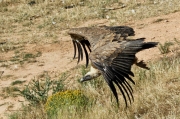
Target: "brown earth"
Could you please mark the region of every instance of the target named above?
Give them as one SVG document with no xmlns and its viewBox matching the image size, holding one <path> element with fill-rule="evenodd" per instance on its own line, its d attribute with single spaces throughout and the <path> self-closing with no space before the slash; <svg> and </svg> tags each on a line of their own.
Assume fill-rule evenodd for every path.
<svg viewBox="0 0 180 119">
<path fill-rule="evenodd" d="M 66 31 L 62 31 L 62 32 L 59 36 L 59 42 L 57 43 L 41 45 L 31 44 L 27 44 L 25 47 L 26 51 L 31 52 L 35 52 L 39 51 L 43 54 L 41 56 L 36 58 L 36 62 L 24 64 L 23 68 L 18 64 L 7 67 L 0 67 L 0 92 L 4 88 L 10 86 L 11 82 L 16 79 L 28 82 L 33 78 L 41 74 L 46 71 L 47 71 L 53 74 L 59 74 L 72 68 L 77 66 L 77 60 L 72 60 L 73 52 L 73 47 L 71 42 L 71 38 L 69 36 L 65 35 Z M 180 12 L 176 12 L 168 15 L 159 16 L 159 17 L 150 18 L 138 21 L 132 21 L 131 23 L 123 24 L 118 25 L 127 25 L 133 27 L 136 33 L 136 38 L 145 37 L 147 41 L 153 41 L 163 43 L 167 41 L 175 42 L 173 38 L 180 39 Z M 4 98 L 0 94 L 0 117 L 3 118 L 5 113 L 13 112 L 13 111 L 18 109 L 22 105 L 20 104 L 25 100 L 21 97 L 16 97 L 14 98 L 10 97 Z M 146 50 L 137 54 L 139 58 L 144 60 L 147 62 L 158 58 L 162 56 L 158 48 L 154 48 L 152 49 Z M 100 25 L 109 25 L 110 21 L 106 19 L 101 20 L 91 21 L 86 22 L 79 26 Z M 10 52 L 6 53 L 2 53 L 0 60 L 5 59 L 11 58 L 14 52 Z M 175 52 L 175 48 L 172 48 L 172 52 L 169 53 L 172 54 Z M 84 64 L 84 61 L 80 63 L 80 64 Z M 8 76 L 11 78 L 4 78 Z"/>
</svg>

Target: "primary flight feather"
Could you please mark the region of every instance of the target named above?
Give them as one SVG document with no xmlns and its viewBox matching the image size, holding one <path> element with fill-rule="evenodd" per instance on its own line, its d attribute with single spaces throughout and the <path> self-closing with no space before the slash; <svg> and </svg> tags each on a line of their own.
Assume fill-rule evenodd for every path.
<svg viewBox="0 0 180 119">
<path fill-rule="evenodd" d="M 145 38 L 133 39 L 128 39 L 128 36 L 133 36 L 134 32 L 133 28 L 126 26 L 116 26 L 112 27 L 108 26 L 101 26 L 97 27 L 89 27 L 73 28 L 69 30 L 68 34 L 71 36 L 74 48 L 74 58 L 78 55 L 78 62 L 83 59 L 83 52 L 84 52 L 86 59 L 86 67 L 87 67 L 89 63 L 89 59 L 91 62 L 91 68 L 89 72 L 81 79 L 82 82 L 96 78 L 101 75 L 102 75 L 113 93 L 116 99 L 117 103 L 119 102 L 118 99 L 118 95 L 115 86 L 116 84 L 119 89 L 125 101 L 126 107 L 128 104 L 128 99 L 130 103 L 134 100 L 132 93 L 134 91 L 129 83 L 129 81 L 134 84 L 136 84 L 135 83 L 130 76 L 134 76 L 133 72 L 131 70 L 131 66 L 134 64 L 142 68 L 149 69 L 143 61 L 138 62 L 138 60 L 135 54 L 140 51 L 154 47 L 159 43 L 155 42 L 144 42 Z"/>
</svg>

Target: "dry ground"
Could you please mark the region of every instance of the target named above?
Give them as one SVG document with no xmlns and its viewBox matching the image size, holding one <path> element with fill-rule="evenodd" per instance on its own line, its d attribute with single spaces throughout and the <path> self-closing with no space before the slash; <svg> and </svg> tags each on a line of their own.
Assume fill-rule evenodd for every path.
<svg viewBox="0 0 180 119">
<path fill-rule="evenodd" d="M 0 67 L 0 71 L 5 71 L 2 75 L 0 73 L 0 89 L 1 93 L 0 98 L 0 116 L 3 117 L 5 113 L 12 112 L 18 109 L 21 105 L 24 100 L 23 98 L 18 96 L 14 97 L 6 95 L 3 95 L 4 91 L 3 89 L 10 86 L 13 81 L 19 80 L 28 82 L 35 77 L 40 76 L 43 72 L 47 72 L 53 76 L 58 76 L 62 72 L 66 71 L 77 66 L 77 61 L 72 59 L 73 53 L 73 49 L 71 41 L 71 37 L 67 36 L 66 31 L 60 31 L 58 35 L 58 40 L 54 43 L 34 44 L 36 43 L 27 43 L 24 48 L 24 51 L 32 53 L 42 52 L 40 53 L 42 54 L 33 61 L 29 63 L 25 62 L 23 65 L 17 64 L 13 64 L 6 67 Z M 154 41 L 162 43 L 166 41 L 170 41 L 174 42 L 174 38 L 180 39 L 180 26 L 179 28 L 180 20 L 180 12 L 177 12 L 166 15 L 136 21 L 132 21 L 125 24 L 118 24 L 121 25 L 127 25 L 133 27 L 136 33 L 136 38 L 145 37 L 147 41 Z M 142 59 L 146 61 L 154 60 L 162 56 L 158 48 L 152 48 L 154 49 L 147 50 L 139 53 L 138 56 Z M 103 25 L 109 25 L 110 21 L 107 19 L 101 19 L 103 20 L 88 21 L 80 25 L 80 26 Z M 0 60 L 7 60 L 11 59 L 15 55 L 13 50 L 8 52 L 0 52 Z M 18 36 L 12 36 L 17 39 L 18 39 Z M 171 54 L 173 54 L 174 50 L 173 48 Z M 79 63 L 84 65 L 84 62 Z M 0 63 L 2 66 L 2 61 Z M 76 81 L 73 82 L 76 83 Z"/>
</svg>

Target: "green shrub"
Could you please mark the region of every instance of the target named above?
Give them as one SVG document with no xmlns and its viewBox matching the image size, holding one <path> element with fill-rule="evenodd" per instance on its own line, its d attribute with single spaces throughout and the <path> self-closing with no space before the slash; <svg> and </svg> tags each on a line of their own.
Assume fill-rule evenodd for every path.
<svg viewBox="0 0 180 119">
<path fill-rule="evenodd" d="M 22 96 L 28 101 L 32 104 L 41 104 L 41 103 L 45 104 L 49 95 L 56 93 L 60 91 L 64 90 L 64 86 L 63 82 L 67 77 L 67 76 L 64 72 L 58 80 L 51 80 L 51 79 L 48 74 L 42 74 L 46 76 L 42 79 L 34 79 L 31 81 L 29 83 L 22 91 L 19 91 Z"/>
<path fill-rule="evenodd" d="M 46 109 L 48 116 L 53 117 L 51 116 L 57 115 L 57 114 L 60 109 L 64 110 L 68 110 L 69 112 L 74 111 L 76 110 L 77 112 L 81 110 L 81 109 L 86 107 L 88 103 L 88 98 L 81 92 L 83 91 L 77 90 L 66 90 L 68 91 L 64 91 L 56 93 L 49 97 L 45 105 L 45 109 Z"/>
<path fill-rule="evenodd" d="M 34 104 L 36 104 L 45 103 L 47 99 L 49 91 L 50 91 L 50 86 L 52 85 L 52 81 L 48 78 L 46 78 L 45 83 L 41 83 L 41 81 L 39 80 L 34 80 L 36 79 L 33 80 L 27 85 L 26 86 L 21 92 L 20 90 L 20 94 L 31 103 Z"/>
</svg>

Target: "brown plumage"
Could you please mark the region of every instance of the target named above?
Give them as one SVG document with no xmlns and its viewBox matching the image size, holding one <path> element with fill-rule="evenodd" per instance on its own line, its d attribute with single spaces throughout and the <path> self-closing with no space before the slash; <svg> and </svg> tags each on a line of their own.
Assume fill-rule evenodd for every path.
<svg viewBox="0 0 180 119">
<path fill-rule="evenodd" d="M 129 39 L 126 37 L 134 35 L 134 31 L 131 27 L 125 26 L 116 26 L 112 27 L 108 26 L 101 26 L 99 27 L 88 27 L 74 28 L 69 30 L 68 34 L 71 36 L 74 47 L 74 57 L 75 59 L 77 53 L 78 55 L 78 62 L 83 59 L 83 51 L 84 51 L 86 58 L 86 66 L 88 66 L 89 62 L 89 58 L 91 61 L 91 71 L 86 74 L 81 80 L 81 81 L 85 81 L 90 80 L 99 76 L 102 74 L 105 80 L 109 86 L 113 93 L 116 99 L 116 100 L 118 104 L 118 95 L 115 87 L 114 84 L 116 84 L 121 92 L 127 107 L 127 97 L 130 103 L 133 99 L 134 101 L 132 93 L 133 92 L 132 88 L 128 82 L 128 80 L 134 84 L 136 84 L 135 83 L 130 76 L 134 76 L 133 72 L 131 72 L 131 66 L 134 64 L 142 68 L 149 69 L 143 61 L 138 62 L 137 58 L 135 55 L 136 53 L 145 49 L 151 48 L 156 46 L 159 43 L 155 42 L 149 42 L 145 43 L 144 40 L 146 38 L 142 38 L 131 40 L 133 39 Z M 90 53 L 88 54 L 87 48 L 88 49 Z"/>
</svg>

